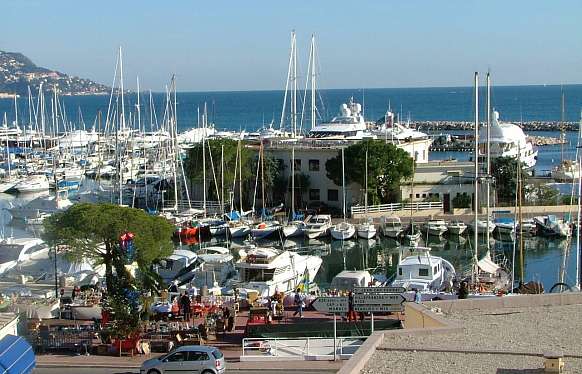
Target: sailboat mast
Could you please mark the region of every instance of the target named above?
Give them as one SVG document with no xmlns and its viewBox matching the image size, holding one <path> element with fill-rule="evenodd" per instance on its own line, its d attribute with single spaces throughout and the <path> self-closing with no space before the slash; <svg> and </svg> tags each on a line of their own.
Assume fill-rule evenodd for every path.
<svg viewBox="0 0 582 374">
<path fill-rule="evenodd" d="M 292 219 L 294 219 L 295 215 L 294 205 L 295 193 L 295 152 L 294 147 L 292 147 L 291 166 L 292 171 L 291 174 L 291 203 L 292 215 Z"/>
<path fill-rule="evenodd" d="M 474 186 L 474 246 L 472 280 L 474 285 L 476 283 L 477 269 L 476 269 L 478 258 L 478 217 L 479 203 L 478 192 L 479 172 L 478 153 L 479 155 L 478 146 L 478 136 L 479 132 L 478 128 L 479 124 L 479 110 L 478 112 L 479 105 L 478 84 L 479 86 L 478 77 L 478 72 L 475 72 L 474 79 L 474 98 L 475 102 L 474 135 L 475 148 L 474 159 L 474 171 L 475 175 Z"/>
<path fill-rule="evenodd" d="M 241 141 L 239 138 L 238 147 L 239 167 L 239 194 L 240 204 L 241 216 L 243 213 L 243 205 L 242 184 L 242 154 L 241 145 Z"/>
<path fill-rule="evenodd" d="M 260 146 L 261 158 L 260 156 L 261 164 L 261 188 L 262 208 L 262 212 L 261 216 L 264 216 L 266 211 L 265 208 L 265 193 L 264 162 L 264 146 L 262 140 Z"/>
<path fill-rule="evenodd" d="M 312 60 L 311 65 L 311 129 L 315 128 L 316 122 L 316 79 L 315 60 L 316 62 L 315 55 L 315 48 L 316 50 L 315 41 L 315 36 L 313 33 L 311 43 L 311 56 Z"/>
<path fill-rule="evenodd" d="M 292 125 L 293 137 L 295 137 L 297 133 L 297 51 L 296 36 L 293 32 L 293 81 L 292 104 Z"/>
<path fill-rule="evenodd" d="M 365 161 L 365 200 L 365 210 L 366 216 L 367 218 L 368 208 L 368 148 L 366 148 Z"/>
<path fill-rule="evenodd" d="M 561 87 L 561 127 L 560 125 L 561 131 L 561 161 L 563 164 L 564 160 L 564 151 L 565 135 L 564 131 L 565 111 L 565 98 L 563 90 L 563 87 Z"/>
<path fill-rule="evenodd" d="M 203 206 L 204 216 L 206 219 L 206 169 L 205 146 L 206 129 L 207 111 L 207 106 L 205 102 L 204 107 L 204 112 L 202 118 L 203 133 L 202 138 L 202 152 L 203 174 Z"/>
<path fill-rule="evenodd" d="M 490 145 L 491 109 L 491 85 L 490 72 L 487 72 L 486 80 L 487 88 L 487 111 L 486 115 L 487 125 L 486 136 L 487 134 L 486 153 L 487 158 L 486 163 L 486 173 L 487 177 L 486 186 L 486 220 L 487 224 L 486 231 L 486 242 L 489 246 L 490 234 L 489 228 L 490 220 L 490 181 L 489 177 L 491 173 L 490 152 Z"/>
<path fill-rule="evenodd" d="M 518 144 L 518 169 L 517 173 L 518 185 L 517 191 L 518 195 L 518 207 L 519 227 L 520 225 L 519 234 L 519 243 L 520 265 L 520 284 L 524 284 L 524 252 L 523 229 L 522 204 L 522 194 L 523 186 L 521 158 L 521 144 Z"/>
<path fill-rule="evenodd" d="M 221 147 L 221 213 L 224 213 L 224 208 L 225 204 L 224 199 L 224 144 L 222 144 Z"/>
<path fill-rule="evenodd" d="M 345 157 L 344 148 L 342 148 L 342 206 L 344 222 L 346 219 L 346 201 L 345 180 Z"/>
</svg>

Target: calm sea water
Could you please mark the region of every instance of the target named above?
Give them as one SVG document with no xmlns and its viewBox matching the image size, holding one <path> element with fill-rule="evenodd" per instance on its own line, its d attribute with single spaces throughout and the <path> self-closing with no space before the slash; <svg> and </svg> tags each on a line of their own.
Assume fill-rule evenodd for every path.
<svg viewBox="0 0 582 374">
<path fill-rule="evenodd" d="M 403 119 L 473 121 L 473 93 L 471 87 L 452 87 L 450 88 L 405 88 L 320 90 L 317 99 L 318 119 L 328 119 L 337 113 L 340 105 L 353 96 L 355 100 L 363 104 L 366 118 L 373 121 L 384 115 L 390 105 L 393 112 L 401 113 Z M 220 128 L 254 130 L 273 120 L 277 126 L 280 122 L 284 91 L 241 91 L 237 92 L 178 92 L 178 123 L 180 131 L 197 125 L 197 108 L 203 109 L 204 103 L 207 103 L 209 118 Z M 559 120 L 561 116 L 561 90 L 565 96 L 565 116 L 568 121 L 579 121 L 582 102 L 582 85 L 566 85 L 562 86 L 508 86 L 494 87 L 492 91 L 492 103 L 504 120 L 519 121 L 541 120 L 546 121 Z M 62 97 L 67 120 L 78 124 L 81 113 L 86 126 L 90 127 L 94 123 L 98 111 L 107 112 L 109 97 L 105 96 Z M 150 115 L 149 94 L 143 94 L 140 101 L 142 119 L 147 126 L 153 122 Z M 165 94 L 153 93 L 153 99 L 156 116 L 159 122 L 163 116 Z M 0 115 L 7 113 L 9 121 L 14 121 L 14 102 L 9 99 L 0 99 Z M 28 98 L 19 98 L 18 109 L 21 118 L 28 120 Z M 126 108 L 127 113 L 135 111 L 137 99 L 135 94 L 127 95 Z M 485 104 L 485 92 L 482 88 L 480 102 Z M 306 99 L 308 109 L 311 101 L 309 94 Z M 47 107 L 50 111 L 49 99 L 47 96 Z M 306 114 L 305 123 L 309 122 Z"/>
</svg>

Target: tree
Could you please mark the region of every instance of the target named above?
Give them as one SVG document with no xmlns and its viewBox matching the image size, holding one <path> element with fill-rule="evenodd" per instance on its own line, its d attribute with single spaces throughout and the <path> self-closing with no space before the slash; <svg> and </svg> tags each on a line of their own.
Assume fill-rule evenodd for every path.
<svg viewBox="0 0 582 374">
<path fill-rule="evenodd" d="M 495 187 L 499 203 L 515 204 L 517 185 L 518 162 L 515 158 L 509 157 L 499 157 L 492 159 L 491 165 L 492 175 L 495 179 Z M 521 173 L 522 181 L 522 185 L 526 186 L 527 180 L 527 173 L 523 172 Z"/>
<path fill-rule="evenodd" d="M 350 183 L 356 183 L 365 188 L 365 166 L 366 150 L 368 154 L 368 185 L 369 201 L 374 202 L 380 201 L 386 203 L 396 199 L 401 181 L 409 179 L 413 176 L 413 160 L 407 152 L 390 143 L 386 143 L 381 140 L 365 140 L 345 148 L 345 175 L 346 185 Z M 337 156 L 327 161 L 326 166 L 327 177 L 333 181 L 337 186 L 342 186 L 342 164 L 341 151 Z"/>
<path fill-rule="evenodd" d="M 45 220 L 43 239 L 52 247 L 60 246 L 66 248 L 66 256 L 70 259 L 88 259 L 98 264 L 104 264 L 106 269 L 106 278 L 108 293 L 114 294 L 118 285 L 114 276 L 114 269 L 119 280 L 128 274 L 125 268 L 127 262 L 126 253 L 120 246 L 120 237 L 127 232 L 134 233 L 133 244 L 135 251 L 133 258 L 144 275 L 144 279 L 151 276 L 151 265 L 158 259 L 169 256 L 173 250 L 173 244 L 171 240 L 174 228 L 167 220 L 161 217 L 151 216 L 141 210 L 109 204 L 97 204 L 81 203 L 72 206 L 64 212 L 58 212 Z M 155 284 L 146 281 L 144 284 L 154 288 Z"/>
</svg>

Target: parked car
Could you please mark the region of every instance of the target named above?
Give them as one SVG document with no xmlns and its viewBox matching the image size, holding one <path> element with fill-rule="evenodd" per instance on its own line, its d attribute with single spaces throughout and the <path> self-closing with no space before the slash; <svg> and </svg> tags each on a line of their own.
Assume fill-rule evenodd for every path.
<svg viewBox="0 0 582 374">
<path fill-rule="evenodd" d="M 140 369 L 140 374 L 158 374 L 181 373 L 214 374 L 221 374 L 225 372 L 225 362 L 223 354 L 219 349 L 209 346 L 190 345 L 188 346 L 182 346 L 168 353 L 157 358 L 150 359 L 143 362 Z"/>
</svg>

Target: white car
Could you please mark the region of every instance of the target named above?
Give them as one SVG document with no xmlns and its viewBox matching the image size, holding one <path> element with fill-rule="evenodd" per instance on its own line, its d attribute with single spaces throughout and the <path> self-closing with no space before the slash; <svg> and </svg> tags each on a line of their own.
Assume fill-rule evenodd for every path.
<svg viewBox="0 0 582 374">
<path fill-rule="evenodd" d="M 170 374 L 187 373 L 210 374 L 223 374 L 225 371 L 225 362 L 223 354 L 217 348 L 209 346 L 190 345 L 180 347 L 162 356 L 144 361 L 140 369 L 140 374 Z"/>
</svg>

